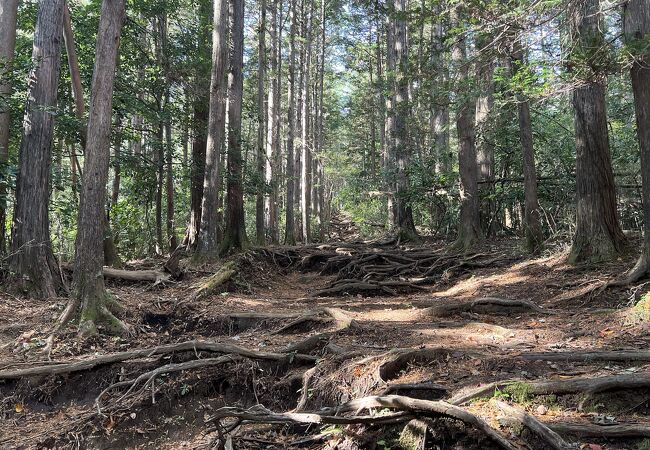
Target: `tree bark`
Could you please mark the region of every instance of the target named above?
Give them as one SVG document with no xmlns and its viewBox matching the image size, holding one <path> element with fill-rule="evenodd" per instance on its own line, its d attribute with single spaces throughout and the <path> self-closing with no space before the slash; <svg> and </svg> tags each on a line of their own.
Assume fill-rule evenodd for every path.
<svg viewBox="0 0 650 450">
<path fill-rule="evenodd" d="M 71 24 L 71 20 L 69 8 L 66 2 L 64 9 L 63 33 L 69 70 L 71 78 L 71 85 L 75 106 L 75 115 L 79 123 L 80 138 L 82 147 L 85 149 L 86 145 L 86 136 L 87 132 L 85 114 L 85 105 L 79 65 L 75 46 L 75 42 Z"/>
<path fill-rule="evenodd" d="M 7 186 L 6 175 L 8 159 L 8 150 L 11 120 L 9 105 L 4 99 L 11 95 L 12 87 L 6 75 L 10 73 L 14 56 L 15 50 L 17 19 L 18 0 L 7 0 L 0 3 L 0 65 L 0 86 L 0 254 L 4 254 L 6 249 L 6 204 Z"/>
<path fill-rule="evenodd" d="M 404 16 L 406 12 L 406 0 L 394 0 L 395 15 L 394 19 L 394 29 L 393 50 L 395 57 L 396 71 L 394 83 L 395 101 L 394 134 L 393 145 L 397 168 L 395 198 L 395 221 L 394 226 L 400 240 L 405 241 L 416 239 L 417 235 L 414 224 L 410 199 L 410 181 L 408 172 L 411 156 L 411 147 L 407 127 L 407 120 L 410 116 L 411 110 L 409 103 L 408 61 L 407 28 Z"/>
<path fill-rule="evenodd" d="M 632 46 L 636 43 L 641 43 L 643 50 L 637 55 L 631 68 L 631 76 L 634 98 L 638 140 L 640 148 L 640 153 L 642 184 L 642 197 L 644 220 L 644 238 L 642 252 L 635 266 L 628 275 L 637 278 L 647 274 L 650 266 L 650 64 L 650 47 L 647 42 L 650 37 L 650 4 L 644 0 L 629 0 L 624 7 L 624 29 L 626 42 Z"/>
<path fill-rule="evenodd" d="M 241 151 L 242 141 L 241 131 L 242 113 L 243 78 L 244 21 L 244 0 L 230 0 L 231 30 L 232 46 L 231 44 L 230 67 L 228 79 L 228 144 L 226 220 L 224 238 L 220 251 L 221 255 L 243 249 L 247 244 L 244 213 L 242 175 L 242 155 Z"/>
<path fill-rule="evenodd" d="M 526 246 L 531 253 L 539 253 L 543 244 L 543 236 L 540 219 L 538 196 L 537 177 L 535 163 L 535 156 L 533 142 L 533 135 L 530 112 L 529 101 L 521 94 L 517 94 L 520 143 L 522 148 L 525 206 L 524 223 Z M 515 41 L 512 59 L 512 73 L 514 76 L 524 63 L 524 54 L 520 44 Z"/>
<path fill-rule="evenodd" d="M 262 181 L 265 177 L 265 143 L 266 121 L 266 104 L 264 98 L 264 91 L 266 75 L 266 44 L 265 40 L 266 30 L 266 0 L 260 0 L 259 4 L 260 14 L 260 18 L 258 26 L 258 60 L 257 101 L 257 121 L 258 129 L 256 155 L 257 188 L 256 203 L 256 240 L 258 245 L 262 245 L 266 242 L 265 235 L 264 190 L 265 185 Z"/>
<path fill-rule="evenodd" d="M 605 75 L 590 67 L 578 74 L 577 86 L 573 93 L 573 104 L 575 112 L 576 155 L 576 194 L 577 200 L 576 229 L 569 258 L 570 263 L 596 262 L 610 259 L 620 252 L 625 240 L 619 222 L 616 204 L 616 194 L 610 153 L 605 94 Z M 600 27 L 602 20 L 599 0 L 581 0 L 573 4 L 570 12 L 571 22 L 571 34 L 575 50 L 581 58 L 585 55 L 594 55 L 604 46 L 604 39 Z"/>
<path fill-rule="evenodd" d="M 311 28 L 312 20 L 311 1 L 305 12 L 304 20 L 306 21 L 304 40 L 304 56 L 302 94 L 301 157 L 301 175 L 300 179 L 301 195 L 301 241 L 308 244 L 311 240 L 311 151 L 310 128 L 310 77 L 311 55 Z"/>
<path fill-rule="evenodd" d="M 214 24 L 213 33 L 212 62 L 210 94 L 210 108 L 209 112 L 205 170 L 199 240 L 197 250 L 197 256 L 204 258 L 211 258 L 218 255 L 219 195 L 220 184 L 219 180 L 220 170 L 221 147 L 224 136 L 224 129 L 226 93 L 226 74 L 228 54 L 228 0 L 215 0 L 213 18 Z"/>
<path fill-rule="evenodd" d="M 58 82 L 59 76 L 64 4 L 64 0 L 43 0 L 39 3 L 32 57 L 33 68 L 29 77 L 28 98 L 25 110 L 24 127 L 19 156 L 19 171 L 17 176 L 16 201 L 13 220 L 11 269 L 21 287 L 31 295 L 41 298 L 54 298 L 62 284 L 58 267 L 52 251 L 49 230 L 48 206 L 50 189 L 50 170 L 52 155 L 52 147 L 54 116 L 51 112 L 56 108 Z"/>
<path fill-rule="evenodd" d="M 97 331 L 97 325 L 103 325 L 107 331 L 119 333 L 126 331 L 126 326 L 107 309 L 108 294 L 105 289 L 102 273 L 104 254 L 102 246 L 104 211 L 110 156 L 110 142 L 113 90 L 120 33 L 125 13 L 125 0 L 103 0 L 97 37 L 95 64 L 93 74 L 84 169 L 86 175 L 83 180 L 78 217 L 78 229 L 75 244 L 75 260 L 73 280 L 73 294 L 76 305 L 81 305 L 79 328 L 82 334 L 91 334 Z"/>
<path fill-rule="evenodd" d="M 457 239 L 454 246 L 460 249 L 468 249 L 479 241 L 481 237 L 478 190 L 478 178 L 476 160 L 474 117 L 474 104 L 471 98 L 471 90 L 468 86 L 468 61 L 466 51 L 466 38 L 464 30 L 456 38 L 452 50 L 452 61 L 457 74 L 456 94 L 457 98 L 456 124 L 459 146 L 460 198 L 460 219 Z M 452 28 L 456 29 L 462 26 L 460 8 L 457 4 L 451 11 Z"/>
<path fill-rule="evenodd" d="M 493 218 L 496 206 L 494 201 L 491 197 L 494 191 L 494 130 L 495 122 L 493 117 L 494 101 L 494 76 L 495 64 L 493 60 L 494 56 L 491 52 L 483 50 L 485 46 L 489 45 L 493 38 L 489 33 L 483 33 L 477 39 L 477 52 L 481 55 L 476 62 L 477 66 L 476 70 L 479 94 L 476 100 L 476 106 L 475 123 L 477 136 L 476 143 L 477 162 L 479 186 L 480 213 L 482 232 L 488 235 L 494 230 L 487 229 L 494 223 Z"/>
<path fill-rule="evenodd" d="M 166 226 L 168 249 L 170 254 L 175 250 L 178 245 L 177 238 L 175 233 L 174 206 L 174 186 L 173 181 L 174 177 L 173 168 L 173 158 L 174 154 L 173 149 L 171 120 L 167 118 L 164 125 L 165 131 L 165 145 L 166 149 L 165 156 L 166 169 L 165 167 L 166 179 Z"/>
<path fill-rule="evenodd" d="M 296 101 L 296 78 L 295 74 L 296 68 L 296 49 L 295 40 L 297 32 L 297 23 L 296 4 L 297 0 L 290 0 L 290 13 L 291 27 L 289 35 L 289 44 L 290 46 L 288 72 L 289 71 L 288 94 L 287 123 L 287 168 L 286 185 L 285 226 L 285 245 L 295 245 L 294 201 L 294 158 L 295 117 Z"/>
<path fill-rule="evenodd" d="M 278 33 L 278 0 L 271 2 L 270 27 L 270 74 L 267 111 L 268 115 L 265 167 L 265 182 L 269 191 L 265 198 L 265 225 L 270 242 L 277 243 L 279 239 L 278 232 L 277 198 L 278 192 L 278 178 L 276 172 L 278 168 L 275 163 L 279 137 L 277 133 L 279 122 L 279 84 L 280 74 L 278 70 L 278 59 L 277 54 L 279 46 Z"/>
</svg>

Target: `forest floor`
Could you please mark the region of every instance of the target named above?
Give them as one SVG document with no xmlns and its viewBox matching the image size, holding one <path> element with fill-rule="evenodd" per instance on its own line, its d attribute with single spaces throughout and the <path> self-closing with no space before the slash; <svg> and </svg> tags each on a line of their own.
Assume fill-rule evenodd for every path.
<svg viewBox="0 0 650 450">
<path fill-rule="evenodd" d="M 56 338 L 49 359 L 42 351 L 49 328 L 66 303 L 64 298 L 50 303 L 0 293 L 0 448 L 130 448 L 167 449 L 211 448 L 262 449 L 300 448 L 459 449 L 524 448 L 650 449 L 650 302 L 644 295 L 650 284 L 594 291 L 595 286 L 620 274 L 634 263 L 634 255 L 594 268 L 568 266 L 563 251 L 533 259 L 523 253 L 517 240 L 493 240 L 471 255 L 447 255 L 445 242 L 431 242 L 412 249 L 361 243 L 255 249 L 235 259 L 235 274 L 216 291 L 196 291 L 219 266 L 187 269 L 182 280 L 157 284 L 109 281 L 109 287 L 125 308 L 119 315 L 133 327 L 133 336 L 78 338 L 72 325 Z M 139 261 L 130 268 L 150 267 L 161 261 Z M 387 276 L 388 266 L 400 268 L 402 275 Z M 326 409 L 360 398 L 366 399 L 337 409 Z M 121 355 L 109 362 L 102 355 Z M 124 353 L 137 349 L 153 349 L 133 354 Z"/>
</svg>

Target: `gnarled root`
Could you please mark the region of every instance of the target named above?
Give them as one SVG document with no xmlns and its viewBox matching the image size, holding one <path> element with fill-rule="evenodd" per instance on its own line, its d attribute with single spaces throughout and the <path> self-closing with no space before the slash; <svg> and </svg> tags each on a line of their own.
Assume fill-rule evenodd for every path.
<svg viewBox="0 0 650 450">
<path fill-rule="evenodd" d="M 422 319 L 429 317 L 446 317 L 463 312 L 476 312 L 487 313 L 508 314 L 514 311 L 530 311 L 541 314 L 554 314 L 554 312 L 540 307 L 534 303 L 526 300 L 515 300 L 492 297 L 486 297 L 468 301 L 454 302 L 449 302 L 420 310 L 415 313 L 416 318 Z"/>
<path fill-rule="evenodd" d="M 513 420 L 519 424 L 527 427 L 547 443 L 548 448 L 556 450 L 568 450 L 577 448 L 573 445 L 568 443 L 558 434 L 533 416 L 518 408 L 512 406 L 502 401 L 496 401 L 495 404 L 504 416 L 505 420 Z"/>
</svg>

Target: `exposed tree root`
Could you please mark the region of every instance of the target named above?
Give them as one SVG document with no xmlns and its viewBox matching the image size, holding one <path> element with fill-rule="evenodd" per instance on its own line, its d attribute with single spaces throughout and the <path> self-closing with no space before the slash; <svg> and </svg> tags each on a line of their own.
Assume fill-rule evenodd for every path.
<svg viewBox="0 0 650 450">
<path fill-rule="evenodd" d="M 77 361 L 56 363 L 50 362 L 35 362 L 34 366 L 20 369 L 6 369 L 0 370 L 0 379 L 16 379 L 25 377 L 69 373 L 88 370 L 101 365 L 116 363 L 128 360 L 185 351 L 203 351 L 241 356 L 246 358 L 277 361 L 313 363 L 318 359 L 314 356 L 301 354 L 292 354 L 265 352 L 257 351 L 234 345 L 209 341 L 194 340 L 173 344 L 168 344 L 155 347 L 102 355 Z M 0 363 L 0 366 L 9 366 L 11 363 Z"/>
<path fill-rule="evenodd" d="M 198 300 L 211 294 L 228 282 L 237 272 L 236 262 L 232 261 L 228 261 L 220 267 L 217 272 L 201 282 L 196 288 L 195 292 L 192 296 L 192 300 Z"/>
<path fill-rule="evenodd" d="M 619 362 L 630 361 L 650 361 L 650 351 L 618 350 L 610 351 L 581 351 L 559 352 L 541 352 L 537 353 L 533 352 L 520 354 L 518 357 L 525 360 L 557 361 L 578 362 L 613 361 Z"/>
<path fill-rule="evenodd" d="M 122 387 L 129 387 L 127 391 L 120 397 L 113 402 L 112 405 L 117 405 L 133 393 L 134 396 L 143 391 L 154 381 L 156 377 L 163 374 L 214 366 L 232 362 L 241 361 L 243 358 L 237 355 L 227 355 L 219 357 L 193 360 L 181 363 L 168 364 L 144 373 L 140 375 L 135 379 L 122 381 L 112 384 L 102 391 L 97 397 L 95 401 L 95 405 L 99 414 L 102 414 L 101 401 L 104 396 L 112 390 Z M 141 383 L 143 384 L 137 392 L 132 392 Z"/>
<path fill-rule="evenodd" d="M 624 374 L 590 378 L 586 377 L 560 380 L 543 380 L 539 381 L 517 380 L 506 380 L 487 384 L 474 388 L 461 390 L 447 401 L 453 404 L 460 405 L 477 398 L 493 396 L 496 391 L 510 392 L 522 396 L 555 394 L 559 395 L 580 393 L 592 395 L 603 391 L 642 388 L 650 388 L 650 373 Z"/>
<path fill-rule="evenodd" d="M 566 423 L 562 422 L 554 422 L 552 423 L 545 423 L 547 427 L 558 433 L 569 435 L 584 437 L 607 438 L 637 438 L 641 437 L 650 438 L 650 424 L 632 424 L 610 425 L 605 426 L 592 424 Z"/>
<path fill-rule="evenodd" d="M 339 308 L 325 307 L 309 311 L 274 332 L 273 334 L 279 334 L 288 332 L 306 323 L 315 322 L 334 321 L 336 326 L 335 331 L 341 331 L 347 329 L 358 330 L 360 326 L 357 321 L 351 318 L 346 312 Z M 321 317 L 322 313 L 327 314 L 328 318 Z"/>
<path fill-rule="evenodd" d="M 455 351 L 445 348 L 424 348 L 422 349 L 401 349 L 393 350 L 383 356 L 388 356 L 388 359 L 379 366 L 377 373 L 380 380 L 386 383 L 398 377 L 400 373 L 410 365 L 414 363 L 428 363 L 432 361 L 442 360 Z"/>
<path fill-rule="evenodd" d="M 504 414 L 506 419 L 513 420 L 519 424 L 527 427 L 543 440 L 546 444 L 545 448 L 557 450 L 568 450 L 575 449 L 576 446 L 568 443 L 558 434 L 533 416 L 518 408 L 512 406 L 502 401 L 494 402 L 503 415 Z"/>
<path fill-rule="evenodd" d="M 515 300 L 492 297 L 486 297 L 468 301 L 454 302 L 448 302 L 430 307 L 420 310 L 415 313 L 416 318 L 439 317 L 446 317 L 463 312 L 471 312 L 488 313 L 507 314 L 518 311 L 530 311 L 541 314 L 554 314 L 554 312 L 540 307 L 534 303 L 526 300 Z"/>
<path fill-rule="evenodd" d="M 208 421 L 216 421 L 227 418 L 237 418 L 248 422 L 265 423 L 302 423 L 325 424 L 376 424 L 402 422 L 410 420 L 416 417 L 450 417 L 461 421 L 481 431 L 504 449 L 515 450 L 516 446 L 482 419 L 462 408 L 445 402 L 423 400 L 400 396 L 373 396 L 356 399 L 339 406 L 322 409 L 318 411 L 306 413 L 276 413 L 269 410 L 260 405 L 247 409 L 228 407 L 219 409 Z M 376 415 L 358 415 L 359 411 L 370 410 L 375 408 L 390 409 L 397 412 Z M 356 415 L 346 416 L 340 415 L 354 411 Z"/>
<path fill-rule="evenodd" d="M 442 397 L 447 391 L 447 387 L 443 386 L 443 385 L 431 382 L 424 382 L 420 383 L 404 383 L 388 384 L 387 388 L 380 395 L 388 395 L 396 393 L 404 392 L 417 391 L 427 391 L 434 392 Z"/>
</svg>

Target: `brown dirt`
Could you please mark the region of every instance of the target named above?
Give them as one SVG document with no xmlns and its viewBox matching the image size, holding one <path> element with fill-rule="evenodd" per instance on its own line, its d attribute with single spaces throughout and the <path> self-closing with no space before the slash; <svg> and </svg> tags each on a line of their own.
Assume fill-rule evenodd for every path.
<svg viewBox="0 0 650 450">
<path fill-rule="evenodd" d="M 461 388 L 504 379 L 558 379 L 581 375 L 599 375 L 649 371 L 645 363 L 605 362 L 591 363 L 528 361 L 516 357 L 526 352 L 614 349 L 647 349 L 650 341 L 648 322 L 638 319 L 632 307 L 649 288 L 648 284 L 586 293 L 596 283 L 610 279 L 633 265 L 633 255 L 597 268 L 575 267 L 565 264 L 565 253 L 534 259 L 520 258 L 505 268 L 479 268 L 428 287 L 429 291 L 397 296 L 313 298 L 308 295 L 335 278 L 279 268 L 268 261 L 251 262 L 230 288 L 238 292 L 221 292 L 193 302 L 188 301 L 198 280 L 214 271 L 213 266 L 190 271 L 182 281 L 161 286 L 108 282 L 111 290 L 127 309 L 122 317 L 135 328 L 135 336 L 123 338 L 104 336 L 79 341 L 72 324 L 57 338 L 50 358 L 54 361 L 196 339 L 211 339 L 266 351 L 278 351 L 314 333 L 332 330 L 328 323 L 311 323 L 285 333 L 272 333 L 288 322 L 283 318 L 247 323 L 230 321 L 226 315 L 238 312 L 294 314 L 322 307 L 335 307 L 347 311 L 361 327 L 332 334 L 330 342 L 357 355 L 344 362 L 325 355 L 307 407 L 311 409 L 382 391 L 373 376 L 389 349 L 447 348 L 448 354 L 408 361 L 388 382 L 395 383 L 434 382 L 446 386 L 450 394 Z M 173 449 L 206 448 L 218 435 L 203 420 L 222 405 L 249 406 L 260 403 L 275 411 L 293 410 L 300 396 L 301 375 L 308 367 L 282 367 L 269 363 L 245 361 L 224 367 L 208 368 L 159 377 L 154 385 L 157 389 L 107 417 L 98 417 L 93 403 L 98 393 L 121 377 L 137 374 L 160 365 L 189 359 L 193 356 L 182 354 L 128 361 L 73 374 L 0 382 L 0 448 L 122 448 Z M 0 369 L 46 359 L 39 350 L 52 323 L 65 304 L 65 299 L 47 302 L 0 294 Z M 339 433 L 354 437 L 361 448 L 398 448 L 393 442 L 402 428 L 344 427 L 303 427 L 252 425 L 241 428 L 233 438 L 235 448 L 326 448 L 330 444 L 345 448 Z M 597 396 L 578 412 L 578 396 L 541 396 L 522 400 L 519 405 L 545 422 L 562 421 L 590 422 L 597 413 L 615 416 L 618 423 L 648 423 L 649 392 L 620 393 Z M 530 300 L 545 308 L 560 310 L 562 314 L 546 315 L 532 312 L 500 315 L 464 313 L 442 319 L 413 320 L 413 310 L 437 304 L 488 296 Z M 454 420 L 436 419 L 432 425 L 431 449 L 488 449 L 492 444 Z M 603 449 L 650 448 L 635 440 L 574 439 L 576 443 L 601 445 Z M 468 408 L 499 428 L 496 409 L 487 401 L 476 401 Z M 499 240 L 484 251 L 521 255 L 516 242 Z M 526 432 L 514 437 L 515 430 L 502 428 L 521 448 L 540 448 Z M 339 432 L 322 441 L 295 443 L 324 429 Z M 547 410 L 543 416 L 536 413 L 543 403 Z M 428 397 L 426 392 L 412 392 L 412 396 Z"/>
</svg>

